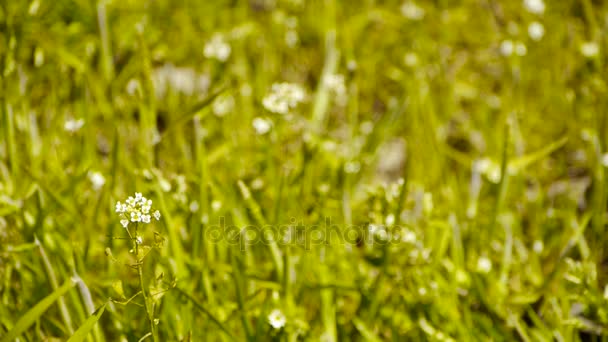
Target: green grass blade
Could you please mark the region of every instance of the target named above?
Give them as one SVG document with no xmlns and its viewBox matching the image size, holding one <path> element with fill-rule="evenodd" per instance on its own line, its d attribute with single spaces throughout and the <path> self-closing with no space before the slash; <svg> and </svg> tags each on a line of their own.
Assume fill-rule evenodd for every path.
<svg viewBox="0 0 608 342">
<path fill-rule="evenodd" d="M 74 287 L 77 283 L 74 279 L 70 279 L 48 296 L 43 299 L 19 319 L 13 328 L 0 342 L 8 342 L 12 341 L 18 337 L 38 319 L 49 307 L 69 290 Z"/>
<path fill-rule="evenodd" d="M 84 341 L 89 335 L 92 331 L 96 324 L 103 314 L 105 310 L 107 303 L 105 303 L 90 316 L 87 319 L 68 340 L 68 342 L 75 342 Z"/>
</svg>

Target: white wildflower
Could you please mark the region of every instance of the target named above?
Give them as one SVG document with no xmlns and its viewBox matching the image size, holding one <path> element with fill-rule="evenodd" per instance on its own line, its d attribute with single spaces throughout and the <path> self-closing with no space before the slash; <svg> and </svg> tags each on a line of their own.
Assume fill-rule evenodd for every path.
<svg viewBox="0 0 608 342">
<path fill-rule="evenodd" d="M 406 243 L 414 244 L 417 240 L 416 235 L 413 231 L 409 230 L 405 230 L 405 231 L 402 236 L 402 238 L 401 240 Z"/>
<path fill-rule="evenodd" d="M 140 193 L 135 193 L 135 197 L 129 196 L 125 202 L 126 203 L 117 202 L 115 206 L 115 210 L 121 218 L 120 222 L 122 226 L 126 228 L 130 222 L 137 222 L 150 223 L 152 217 L 149 215 L 152 205 L 152 200 L 146 198 Z M 153 215 L 157 220 L 161 217 L 157 210 Z"/>
<path fill-rule="evenodd" d="M 287 46 L 291 48 L 295 47 L 298 43 L 299 42 L 299 38 L 298 34 L 296 30 L 291 29 L 285 32 L 285 42 Z"/>
<path fill-rule="evenodd" d="M 332 74 L 324 77 L 323 82 L 330 92 L 334 97 L 336 101 L 339 105 L 345 105 L 347 99 L 346 95 L 347 93 L 346 89 L 344 76 L 340 74 Z"/>
<path fill-rule="evenodd" d="M 224 62 L 227 60 L 231 53 L 231 48 L 229 44 L 224 39 L 223 35 L 219 34 L 215 34 L 205 46 L 204 49 L 204 56 L 208 58 L 213 58 L 219 61 Z"/>
<path fill-rule="evenodd" d="M 193 213 L 198 211 L 200 207 L 198 202 L 195 200 L 190 203 L 189 208 L 190 212 L 192 212 Z"/>
<path fill-rule="evenodd" d="M 257 134 L 262 135 L 263 135 L 269 132 L 272 126 L 272 122 L 268 119 L 263 118 L 259 117 L 257 117 L 253 119 L 252 124 Z"/>
<path fill-rule="evenodd" d="M 580 52 L 581 52 L 583 56 L 590 58 L 596 57 L 599 53 L 599 47 L 597 43 L 592 41 L 587 41 L 589 42 L 585 42 L 580 45 Z"/>
<path fill-rule="evenodd" d="M 400 9 L 403 16 L 411 20 L 420 20 L 424 18 L 425 14 L 425 10 L 413 2 L 412 1 L 408 1 L 408 2 L 403 3 Z"/>
<path fill-rule="evenodd" d="M 139 222 L 143 219 L 142 218 L 141 212 L 137 211 L 133 211 L 132 213 L 131 211 L 131 222 Z"/>
<path fill-rule="evenodd" d="M 103 175 L 99 172 L 94 171 L 96 172 L 89 171 L 88 176 L 94 190 L 98 190 L 102 188 L 105 183 L 105 179 Z"/>
<path fill-rule="evenodd" d="M 477 261 L 477 265 L 476 270 L 481 273 L 488 273 L 491 271 L 492 267 L 492 263 L 490 259 L 486 257 L 480 257 Z"/>
<path fill-rule="evenodd" d="M 412 52 L 407 52 L 404 56 L 404 64 L 409 67 L 414 67 L 418 65 L 419 61 L 418 55 L 416 53 Z"/>
<path fill-rule="evenodd" d="M 504 40 L 500 45 L 500 51 L 502 55 L 507 57 L 512 55 L 513 54 L 514 46 L 513 42 L 510 40 Z"/>
<path fill-rule="evenodd" d="M 280 329 L 285 326 L 286 322 L 286 318 L 282 311 L 278 309 L 273 309 L 268 316 L 268 321 L 271 326 L 275 329 Z"/>
<path fill-rule="evenodd" d="M 221 95 L 213 102 L 212 109 L 214 114 L 219 117 L 222 117 L 229 113 L 233 110 L 235 103 L 234 98 L 230 95 Z"/>
<path fill-rule="evenodd" d="M 292 109 L 305 100 L 306 94 L 303 88 L 297 84 L 282 82 L 284 83 L 276 83 L 272 85 L 270 94 L 267 95 L 263 100 L 263 106 L 270 111 L 279 114 L 288 114 L 290 109 Z"/>
<path fill-rule="evenodd" d="M 218 200 L 213 200 L 211 203 L 211 207 L 213 211 L 219 211 L 222 207 L 222 202 Z"/>
<path fill-rule="evenodd" d="M 543 241 L 539 240 L 536 240 L 533 244 L 533 251 L 537 254 L 539 254 L 543 252 L 544 246 Z"/>
<path fill-rule="evenodd" d="M 527 10 L 531 13 L 538 14 L 543 14 L 545 10 L 545 4 L 543 0 L 524 0 L 524 5 Z"/>
<path fill-rule="evenodd" d="M 515 54 L 518 56 L 525 56 L 527 53 L 527 49 L 524 43 L 520 42 L 517 42 L 515 45 Z"/>
<path fill-rule="evenodd" d="M 395 218 L 394 214 L 388 214 L 385 220 L 386 225 L 388 226 L 392 226 L 395 222 Z"/>
<path fill-rule="evenodd" d="M 160 220 L 161 215 L 159 211 L 157 209 L 153 214 L 153 215 L 156 220 Z"/>
<path fill-rule="evenodd" d="M 140 245 L 143 243 L 143 238 L 141 236 L 137 236 L 136 239 L 135 238 L 137 244 Z"/>
<path fill-rule="evenodd" d="M 76 120 L 71 118 L 67 120 L 66 120 L 64 124 L 64 130 L 70 133 L 74 133 L 81 129 L 85 123 L 83 119 L 78 119 Z"/>
<path fill-rule="evenodd" d="M 529 36 L 532 40 L 537 41 L 541 40 L 545 33 L 544 26 L 540 23 L 536 21 L 533 22 L 528 25 L 528 32 Z"/>
</svg>

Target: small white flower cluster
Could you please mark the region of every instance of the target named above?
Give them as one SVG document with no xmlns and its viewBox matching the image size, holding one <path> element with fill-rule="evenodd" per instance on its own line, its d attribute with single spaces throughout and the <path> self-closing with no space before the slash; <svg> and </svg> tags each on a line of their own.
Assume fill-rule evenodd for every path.
<svg viewBox="0 0 608 342">
<path fill-rule="evenodd" d="M 588 58 L 592 58 L 597 56 L 599 53 L 599 47 L 597 43 L 592 41 L 587 41 L 589 42 L 583 42 L 580 46 L 580 51 L 582 55 Z"/>
<path fill-rule="evenodd" d="M 538 14 L 540 15 L 544 13 L 545 9 L 545 4 L 543 0 L 524 0 L 524 5 L 529 12 L 534 14 Z"/>
<path fill-rule="evenodd" d="M 78 131 L 83 127 L 84 123 L 85 123 L 83 119 L 69 119 L 65 121 L 64 126 L 64 130 L 70 133 L 74 133 Z"/>
<path fill-rule="evenodd" d="M 215 34 L 207 44 L 205 45 L 203 53 L 206 58 L 212 58 L 216 59 L 221 62 L 225 62 L 231 54 L 231 48 L 229 44 L 224 39 L 223 35 L 219 34 Z"/>
<path fill-rule="evenodd" d="M 290 109 L 292 109 L 305 100 L 306 94 L 304 90 L 300 85 L 296 84 L 283 82 L 284 83 L 276 83 L 272 85 L 270 94 L 267 95 L 263 100 L 263 106 L 270 111 L 279 114 L 288 114 Z"/>
<path fill-rule="evenodd" d="M 346 104 L 347 100 L 347 94 L 344 75 L 338 74 L 331 74 L 326 76 L 325 76 L 323 81 L 325 85 L 334 96 L 335 100 L 337 104 L 342 106 Z"/>
<path fill-rule="evenodd" d="M 400 9 L 403 16 L 411 20 L 420 20 L 424 18 L 425 14 L 425 10 L 413 2 L 409 1 L 404 3 L 403 3 Z"/>
<path fill-rule="evenodd" d="M 272 122 L 270 119 L 266 119 L 261 117 L 257 117 L 252 120 L 252 125 L 258 135 L 263 135 L 269 132 L 272 127 Z"/>
<path fill-rule="evenodd" d="M 102 188 L 106 182 L 105 178 L 100 172 L 96 171 L 89 171 L 88 173 L 88 177 L 90 181 L 92 184 L 94 190 L 98 190 Z"/>
<path fill-rule="evenodd" d="M 125 202 L 126 203 L 117 202 L 115 210 L 122 218 L 120 222 L 123 227 L 127 228 L 129 222 L 137 223 L 139 222 L 150 223 L 152 215 L 157 220 L 159 220 L 161 215 L 158 210 L 154 211 L 150 216 L 151 211 L 152 201 L 143 197 L 141 193 L 136 192 L 135 197 L 129 196 Z"/>
<path fill-rule="evenodd" d="M 527 49 L 524 43 L 518 41 L 514 42 L 510 40 L 504 40 L 500 45 L 500 51 L 503 56 L 507 57 L 512 56 L 514 52 L 517 56 L 525 56 L 527 53 Z"/>
<path fill-rule="evenodd" d="M 282 311 L 278 309 L 273 309 L 268 316 L 268 321 L 271 326 L 275 329 L 279 329 L 285 326 L 286 322 L 286 318 Z"/>
<path fill-rule="evenodd" d="M 540 22 L 535 21 L 531 23 L 530 23 L 528 27 L 528 33 L 531 39 L 535 41 L 537 41 L 541 40 L 544 35 L 545 32 L 544 27 Z"/>
</svg>

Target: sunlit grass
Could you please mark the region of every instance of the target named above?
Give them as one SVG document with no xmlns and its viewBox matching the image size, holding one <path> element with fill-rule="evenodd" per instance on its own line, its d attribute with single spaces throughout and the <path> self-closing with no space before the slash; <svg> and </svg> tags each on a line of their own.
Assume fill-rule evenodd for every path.
<svg viewBox="0 0 608 342">
<path fill-rule="evenodd" d="M 551 341 L 605 340 L 608 335 L 608 285 L 605 235 L 608 185 L 606 52 L 608 7 L 601 1 L 313 1 L 295 0 L 205 1 L 141 1 L 25 0 L 0 3 L 0 340 L 189 341 L 298 341 L 419 341 Z M 115 206 L 136 192 L 152 200 L 159 219 L 150 211 Z"/>
</svg>

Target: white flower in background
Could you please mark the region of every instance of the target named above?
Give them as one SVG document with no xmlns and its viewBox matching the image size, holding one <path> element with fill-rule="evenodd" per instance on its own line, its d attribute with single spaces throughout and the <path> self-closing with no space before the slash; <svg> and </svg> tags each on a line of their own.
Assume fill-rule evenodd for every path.
<svg viewBox="0 0 608 342">
<path fill-rule="evenodd" d="M 527 53 L 527 49 L 524 43 L 520 42 L 517 42 L 515 45 L 515 54 L 518 56 L 525 56 Z"/>
<path fill-rule="evenodd" d="M 220 34 L 216 34 L 205 44 L 204 51 L 204 56 L 208 58 L 213 58 L 219 61 L 223 62 L 227 60 L 231 53 L 231 48 L 229 44 L 225 40 L 224 36 Z"/>
<path fill-rule="evenodd" d="M 105 183 L 105 179 L 103 175 L 99 172 L 95 171 L 89 171 L 88 173 L 88 177 L 90 181 L 92 184 L 94 190 L 98 190 L 102 188 Z"/>
<path fill-rule="evenodd" d="M 179 93 L 187 95 L 191 95 L 196 92 L 200 93 L 204 93 L 208 90 L 210 83 L 210 77 L 206 74 L 199 74 L 193 68 L 177 67 L 171 64 L 166 64 L 161 67 L 157 68 L 153 71 L 152 80 L 157 98 L 163 98 L 170 88 Z"/>
<path fill-rule="evenodd" d="M 269 132 L 272 126 L 272 122 L 268 119 L 263 118 L 259 117 L 253 118 L 252 125 L 258 135 L 263 135 Z"/>
<path fill-rule="evenodd" d="M 510 40 L 505 40 L 501 42 L 500 47 L 500 53 L 504 56 L 511 56 L 513 53 L 514 49 L 514 45 L 512 41 Z"/>
<path fill-rule="evenodd" d="M 419 61 L 419 59 L 416 53 L 412 52 L 407 52 L 404 57 L 404 64 L 409 67 L 414 67 L 418 65 Z"/>
<path fill-rule="evenodd" d="M 488 273 L 491 271 L 492 267 L 492 262 L 486 257 L 480 257 L 477 261 L 477 263 L 476 270 L 481 273 Z"/>
<path fill-rule="evenodd" d="M 608 167 L 608 153 L 604 153 L 602 156 L 602 164 L 604 167 Z"/>
<path fill-rule="evenodd" d="M 402 242 L 413 244 L 417 241 L 417 238 L 415 232 L 406 229 L 402 236 Z"/>
<path fill-rule="evenodd" d="M 543 14 L 545 10 L 545 4 L 543 0 L 524 0 L 524 5 L 527 10 L 531 13 L 538 14 Z"/>
<path fill-rule="evenodd" d="M 190 212 L 194 213 L 198 211 L 200 207 L 198 202 L 195 200 L 190 203 L 189 208 Z"/>
<path fill-rule="evenodd" d="M 292 48 L 294 47 L 298 44 L 299 40 L 299 36 L 296 30 L 292 29 L 289 30 L 285 32 L 285 42 L 288 47 Z"/>
<path fill-rule="evenodd" d="M 132 96 L 136 94 L 136 93 L 141 87 L 140 83 L 137 79 L 133 78 L 129 80 L 126 86 L 126 90 L 128 94 Z"/>
<path fill-rule="evenodd" d="M 599 53 L 599 47 L 597 43 L 592 41 L 587 41 L 589 42 L 585 42 L 580 45 L 580 51 L 583 55 L 584 56 L 589 58 L 596 57 Z"/>
<path fill-rule="evenodd" d="M 85 123 L 83 119 L 78 119 L 76 120 L 72 118 L 69 119 L 64 122 L 64 130 L 70 133 L 74 133 L 81 129 Z"/>
<path fill-rule="evenodd" d="M 345 80 L 343 75 L 339 74 L 332 74 L 324 77 L 323 81 L 325 86 L 329 89 L 330 93 L 333 94 L 336 101 L 339 105 L 345 105 L 347 100 L 346 91 Z"/>
<path fill-rule="evenodd" d="M 305 100 L 306 94 L 303 88 L 297 84 L 282 82 L 284 83 L 276 83 L 271 86 L 271 91 L 263 100 L 263 106 L 270 111 L 279 114 L 288 114 L 290 110 L 296 107 L 297 105 Z"/>
<path fill-rule="evenodd" d="M 384 225 L 370 224 L 368 228 L 370 235 L 377 238 L 382 240 L 386 240 L 388 238 L 388 234 Z"/>
<path fill-rule="evenodd" d="M 122 218 L 120 222 L 123 227 L 127 228 L 129 222 L 137 222 L 150 223 L 151 217 L 148 213 L 150 212 L 152 204 L 152 200 L 147 199 L 140 193 L 135 192 L 135 197 L 129 196 L 125 202 L 126 203 L 117 202 L 115 208 L 116 213 Z M 156 220 L 160 220 L 160 214 L 158 210 L 156 210 L 153 215 Z"/>
<path fill-rule="evenodd" d="M 413 2 L 412 1 L 408 1 L 408 2 L 403 3 L 400 9 L 403 16 L 411 20 L 420 20 L 424 18 L 425 14 L 425 10 Z"/>
<path fill-rule="evenodd" d="M 234 98 L 228 94 L 218 96 L 213 103 L 212 108 L 214 114 L 219 117 L 223 117 L 224 116 L 233 110 L 235 103 Z"/>
<path fill-rule="evenodd" d="M 531 23 L 530 23 L 528 27 L 528 32 L 529 36 L 532 40 L 537 41 L 541 40 L 545 33 L 544 26 L 540 23 L 536 21 Z"/>
<path fill-rule="evenodd" d="M 542 241 L 540 240 L 535 240 L 533 244 L 533 251 L 537 254 L 543 253 L 542 252 L 544 248 L 544 245 Z"/>
<path fill-rule="evenodd" d="M 282 311 L 278 309 L 273 309 L 268 316 L 268 321 L 271 326 L 275 329 L 280 329 L 285 326 L 286 322 L 286 318 Z"/>
</svg>

